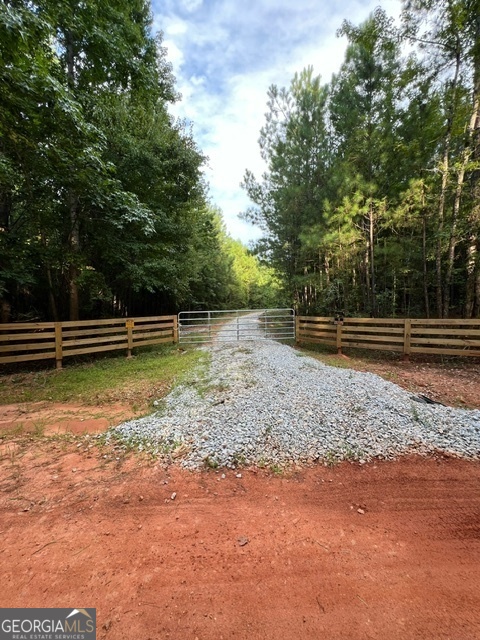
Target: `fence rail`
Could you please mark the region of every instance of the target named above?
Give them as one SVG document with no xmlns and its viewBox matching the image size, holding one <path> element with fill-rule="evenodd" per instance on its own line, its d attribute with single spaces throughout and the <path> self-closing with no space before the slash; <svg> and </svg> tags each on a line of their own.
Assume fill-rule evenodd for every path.
<svg viewBox="0 0 480 640">
<path fill-rule="evenodd" d="M 297 342 L 324 344 L 336 348 L 340 354 L 344 348 L 356 348 L 385 350 L 403 353 L 406 359 L 412 354 L 432 354 L 464 356 L 480 356 L 480 320 L 446 319 L 397 319 L 375 318 L 344 318 L 342 322 L 330 317 L 316 317 L 298 316 L 296 330 Z"/>
<path fill-rule="evenodd" d="M 178 320 L 176 315 L 84 321 L 17 323 L 0 324 L 0 364 L 50 359 L 55 361 L 57 368 L 61 368 L 63 359 L 70 356 L 124 349 L 129 357 L 135 347 L 178 342 Z M 335 348 L 340 352 L 346 348 L 357 348 L 385 350 L 403 353 L 406 358 L 411 354 L 432 354 L 466 356 L 480 356 L 480 320 L 346 318 L 336 323 L 334 317 L 314 317 L 298 316 L 296 320 L 296 342 L 324 344 Z"/>
<path fill-rule="evenodd" d="M 125 349 L 128 357 L 132 355 L 132 350 L 137 347 L 178 341 L 178 326 L 177 315 L 150 317 L 78 321 L 0 324 L 0 364 L 22 362 L 44 359 L 54 359 L 58 368 L 62 367 L 63 358 L 70 356 Z"/>
</svg>

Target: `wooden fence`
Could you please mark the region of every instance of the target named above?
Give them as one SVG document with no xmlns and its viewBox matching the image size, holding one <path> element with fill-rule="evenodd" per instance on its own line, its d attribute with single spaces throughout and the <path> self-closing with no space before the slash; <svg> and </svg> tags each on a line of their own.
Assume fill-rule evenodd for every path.
<svg viewBox="0 0 480 640">
<path fill-rule="evenodd" d="M 403 353 L 406 359 L 412 354 L 434 354 L 464 356 L 480 356 L 480 320 L 407 319 L 361 318 L 344 318 L 342 322 L 330 317 L 312 317 L 298 316 L 296 322 L 296 342 L 320 343 L 334 347 L 341 353 L 343 348 L 353 347 L 357 348 L 385 350 Z"/>
<path fill-rule="evenodd" d="M 0 324 L 0 363 L 11 363 L 44 359 L 55 359 L 57 368 L 61 368 L 63 358 L 70 356 L 125 349 L 128 357 L 132 355 L 132 350 L 137 347 L 178 341 L 178 327 L 177 316 L 167 316 L 79 321 L 24 323 L 16 323 Z"/>
</svg>

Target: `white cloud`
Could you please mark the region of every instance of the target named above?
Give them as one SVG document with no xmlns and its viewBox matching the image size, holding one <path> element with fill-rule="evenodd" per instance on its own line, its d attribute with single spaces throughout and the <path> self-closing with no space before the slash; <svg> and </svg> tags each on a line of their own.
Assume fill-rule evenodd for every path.
<svg viewBox="0 0 480 640">
<path fill-rule="evenodd" d="M 181 0 L 180 3 L 183 8 L 187 11 L 189 12 L 193 12 L 197 10 L 202 6 L 203 2 L 203 0 Z"/>
<path fill-rule="evenodd" d="M 345 38 L 336 38 L 336 32 L 345 18 L 357 24 L 366 19 L 378 4 L 378 0 L 339 0 L 335 5 L 315 0 L 245 0 L 241 3 L 234 0 L 162 0 L 157 9 L 154 0 L 155 26 L 165 32 L 165 42 L 183 100 L 173 108 L 174 114 L 193 122 L 195 136 L 201 149 L 210 158 L 206 175 L 211 187 L 212 201 L 223 210 L 227 226 L 232 235 L 245 241 L 259 237 L 260 232 L 238 219 L 238 213 L 249 207 L 249 200 L 239 186 L 247 167 L 259 176 L 264 169 L 257 142 L 266 111 L 267 91 L 271 84 L 288 85 L 294 73 L 309 65 L 328 83 L 332 73 L 338 70 L 343 59 L 346 43 Z M 397 16 L 400 10 L 400 0 L 383 0 L 382 5 L 389 15 Z"/>
<path fill-rule="evenodd" d="M 188 28 L 188 23 L 177 16 L 173 16 L 168 18 L 164 21 L 163 28 L 164 33 L 168 36 L 174 37 L 183 35 L 187 32 Z"/>
</svg>

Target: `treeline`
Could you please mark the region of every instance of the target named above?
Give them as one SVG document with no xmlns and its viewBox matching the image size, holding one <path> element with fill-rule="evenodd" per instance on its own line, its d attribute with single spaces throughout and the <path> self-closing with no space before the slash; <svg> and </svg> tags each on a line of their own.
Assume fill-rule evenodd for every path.
<svg viewBox="0 0 480 640">
<path fill-rule="evenodd" d="M 151 34 L 150 3 L 146 0 L 5 0 L 0 5 L 0 321 L 50 319 L 54 320 L 168 313 L 187 308 L 261 305 L 273 292 L 271 272 L 225 234 L 218 213 L 208 205 L 202 174 L 204 159 L 185 123 L 175 121 L 168 113 L 168 104 L 178 99 L 171 70 L 159 37 Z"/>
<path fill-rule="evenodd" d="M 396 27 L 383 10 L 377 9 L 367 21 L 358 27 L 345 22 L 339 32 L 349 39 L 344 63 L 329 84 L 322 85 L 310 67 L 295 76 L 288 88 L 269 87 L 268 113 L 258 141 L 268 169 L 260 180 L 247 170 L 243 185 L 254 204 L 243 216 L 265 230 L 256 250 L 276 268 L 285 289 L 301 312 L 322 314 L 340 311 L 353 315 L 431 317 L 480 317 L 480 0 L 404 0 L 400 27 Z"/>
</svg>

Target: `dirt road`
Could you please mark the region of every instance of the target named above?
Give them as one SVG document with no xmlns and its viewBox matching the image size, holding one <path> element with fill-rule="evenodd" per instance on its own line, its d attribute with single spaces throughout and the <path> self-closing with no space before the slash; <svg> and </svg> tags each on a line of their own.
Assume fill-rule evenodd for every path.
<svg viewBox="0 0 480 640">
<path fill-rule="evenodd" d="M 280 477 L 261 470 L 188 472 L 147 463 L 134 457 L 116 461 L 109 452 L 40 440 L 17 450 L 0 461 L 1 606 L 97 607 L 98 638 L 113 639 L 299 639 L 431 639 L 474 640 L 480 637 L 480 463 L 451 459 L 404 459 L 394 463 L 342 464 L 332 468 L 321 466 Z"/>
</svg>

